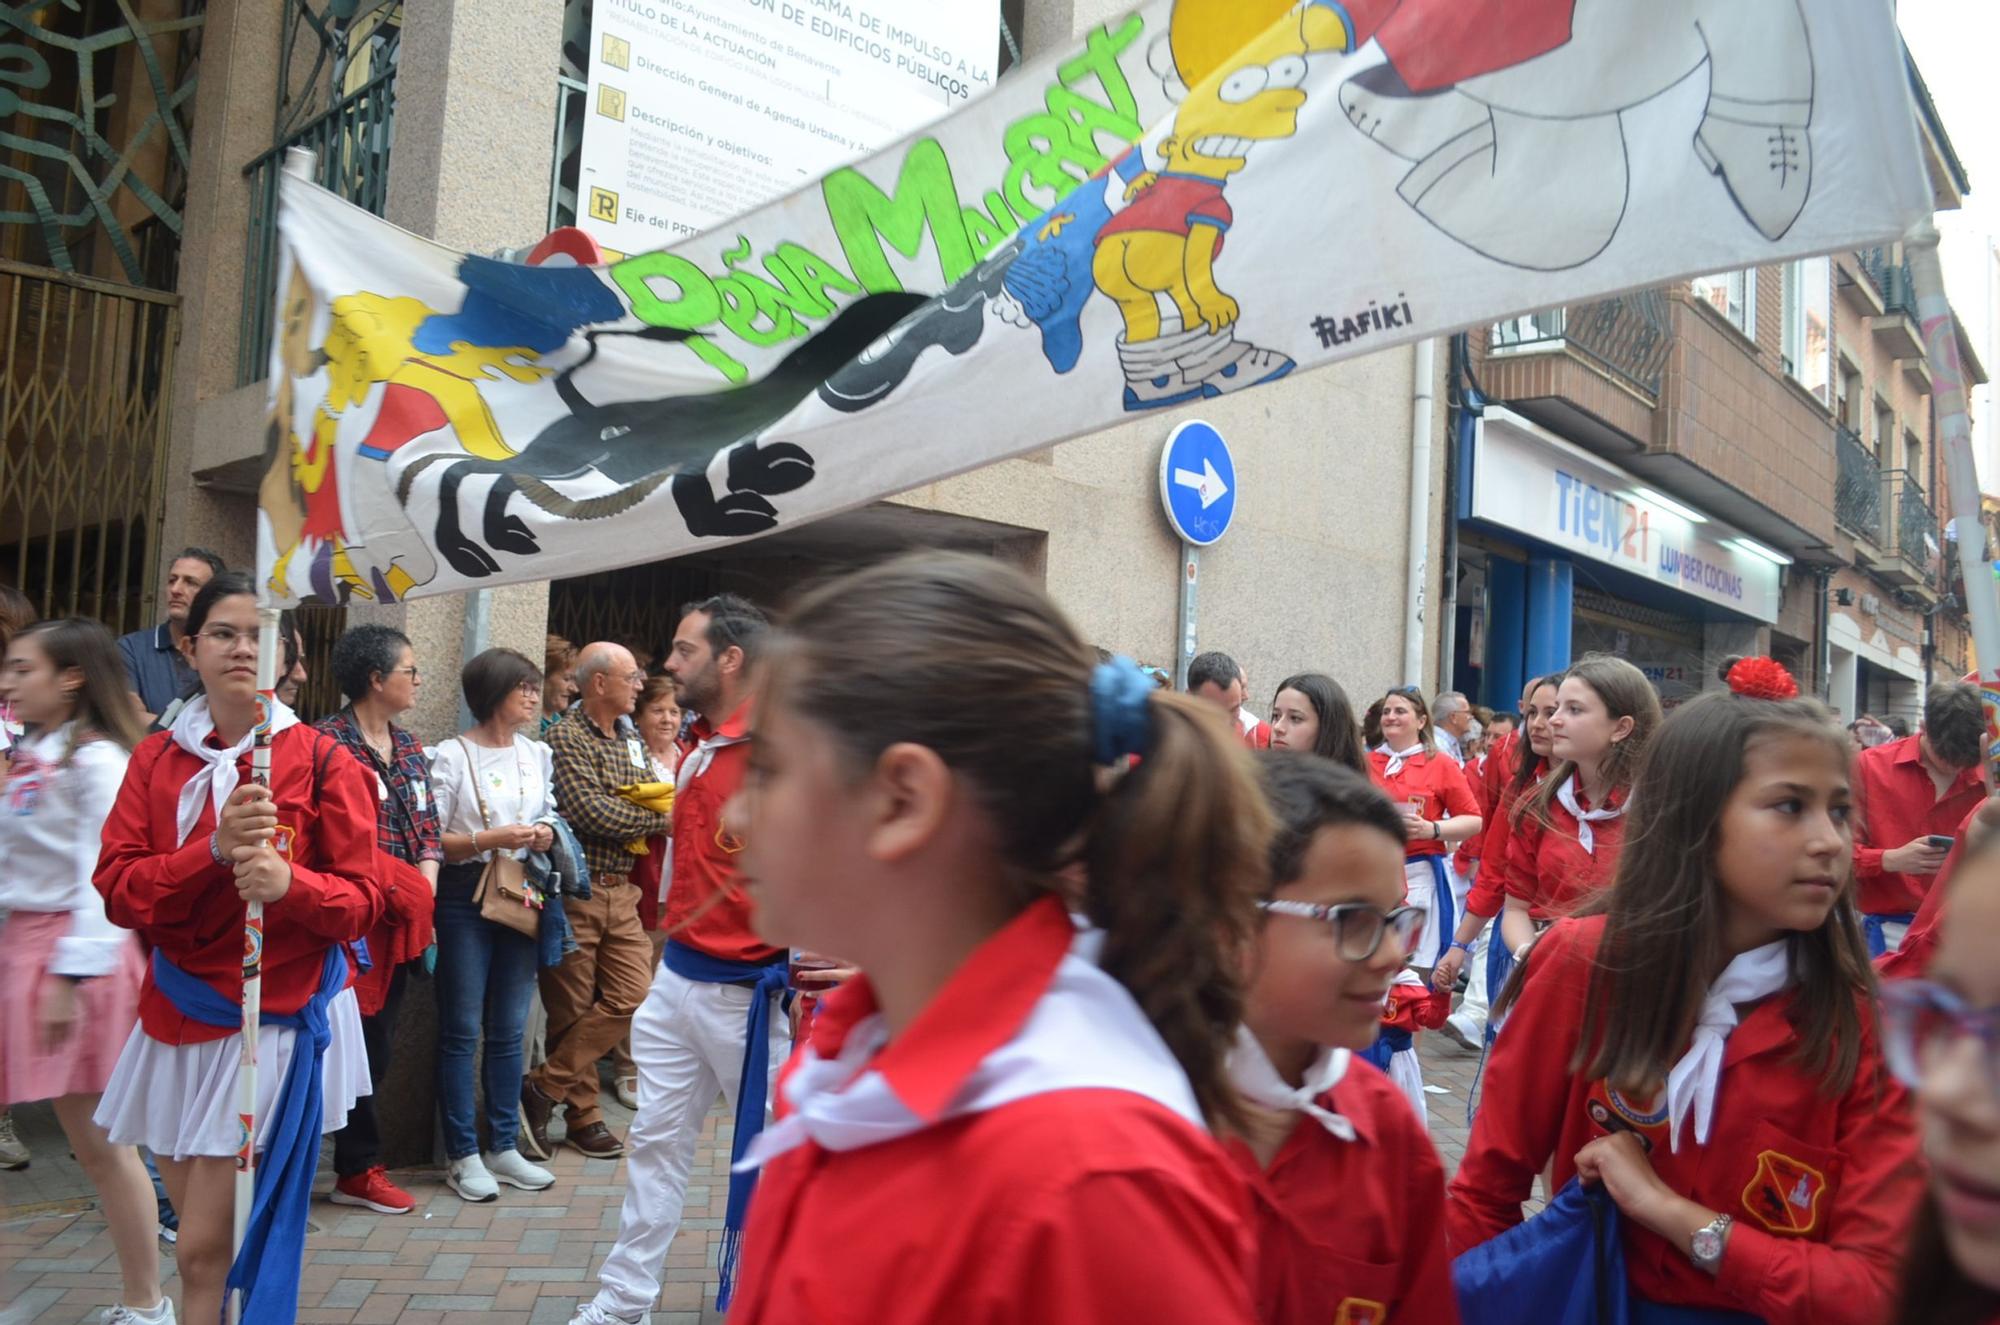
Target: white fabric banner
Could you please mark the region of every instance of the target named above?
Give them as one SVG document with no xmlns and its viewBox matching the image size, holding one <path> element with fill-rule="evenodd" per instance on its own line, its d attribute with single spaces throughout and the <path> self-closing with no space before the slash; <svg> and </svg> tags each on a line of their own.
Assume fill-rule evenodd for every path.
<svg viewBox="0 0 2000 1325">
<path fill-rule="evenodd" d="M 1894 240 L 1931 207 L 1890 0 L 1157 0 L 1010 74 L 992 92 L 910 138 L 701 237 L 600 267 L 512 265 L 439 248 L 289 176 L 283 186 L 271 460 L 261 495 L 260 559 L 276 601 L 389 600 L 578 574 L 719 546 L 809 521 L 1143 413 L 1229 394 L 1312 367 L 1507 316 L 1705 273 Z"/>
</svg>

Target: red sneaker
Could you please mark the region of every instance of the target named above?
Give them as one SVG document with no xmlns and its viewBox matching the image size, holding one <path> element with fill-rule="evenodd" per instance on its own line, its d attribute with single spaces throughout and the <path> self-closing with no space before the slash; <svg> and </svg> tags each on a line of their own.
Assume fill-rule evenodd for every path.
<svg viewBox="0 0 2000 1325">
<path fill-rule="evenodd" d="M 411 1196 L 388 1179 L 384 1167 L 377 1165 L 359 1174 L 339 1179 L 328 1199 L 336 1204 L 364 1207 L 383 1214 L 404 1214 L 414 1209 L 415 1201 Z"/>
</svg>

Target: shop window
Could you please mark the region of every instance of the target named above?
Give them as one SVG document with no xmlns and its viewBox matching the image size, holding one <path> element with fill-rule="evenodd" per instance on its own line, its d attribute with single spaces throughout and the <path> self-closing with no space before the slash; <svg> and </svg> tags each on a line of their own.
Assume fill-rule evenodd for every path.
<svg viewBox="0 0 2000 1325">
<path fill-rule="evenodd" d="M 1746 336 L 1754 339 L 1756 334 L 1755 299 L 1756 276 L 1753 268 L 1697 278 L 1692 282 L 1692 293 L 1711 307 Z"/>
<path fill-rule="evenodd" d="M 1830 272 L 1828 258 L 1818 257 L 1793 262 L 1782 268 L 1782 309 L 1781 340 L 1785 372 L 1824 404 L 1828 404 L 1832 365 Z"/>
</svg>

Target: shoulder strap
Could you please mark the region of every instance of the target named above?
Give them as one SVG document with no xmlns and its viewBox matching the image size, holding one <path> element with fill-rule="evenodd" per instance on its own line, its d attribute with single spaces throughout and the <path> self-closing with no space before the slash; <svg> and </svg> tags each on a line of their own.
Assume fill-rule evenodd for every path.
<svg viewBox="0 0 2000 1325">
<path fill-rule="evenodd" d="M 477 807 L 485 829 L 491 830 L 490 816 L 479 784 L 480 780 L 467 743 L 461 738 L 453 738 L 465 753 L 468 779 L 472 786 Z"/>
</svg>

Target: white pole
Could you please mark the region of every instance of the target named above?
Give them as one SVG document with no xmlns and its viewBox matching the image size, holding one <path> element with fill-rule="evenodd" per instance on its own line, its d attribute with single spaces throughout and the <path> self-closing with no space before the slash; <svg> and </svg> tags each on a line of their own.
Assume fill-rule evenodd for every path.
<svg viewBox="0 0 2000 1325">
<path fill-rule="evenodd" d="M 1435 340 L 1425 338 L 1414 345 L 1411 441 L 1411 477 L 1408 510 L 1408 552 L 1402 670 L 1405 685 L 1424 685 L 1424 603 L 1428 574 L 1430 485 L 1434 404 Z"/>
<path fill-rule="evenodd" d="M 1932 375 L 1932 395 L 1951 494 L 1951 511 L 1958 524 L 1957 545 L 1973 639 L 1976 666 L 1991 745 L 1989 760 L 2000 760 L 2000 586 L 1986 560 L 1980 489 L 1972 446 L 1966 382 L 1957 342 L 1956 324 L 1944 291 L 1936 228 L 1927 220 L 1912 229 L 1904 240 L 1917 298 L 1917 310 Z"/>
</svg>

